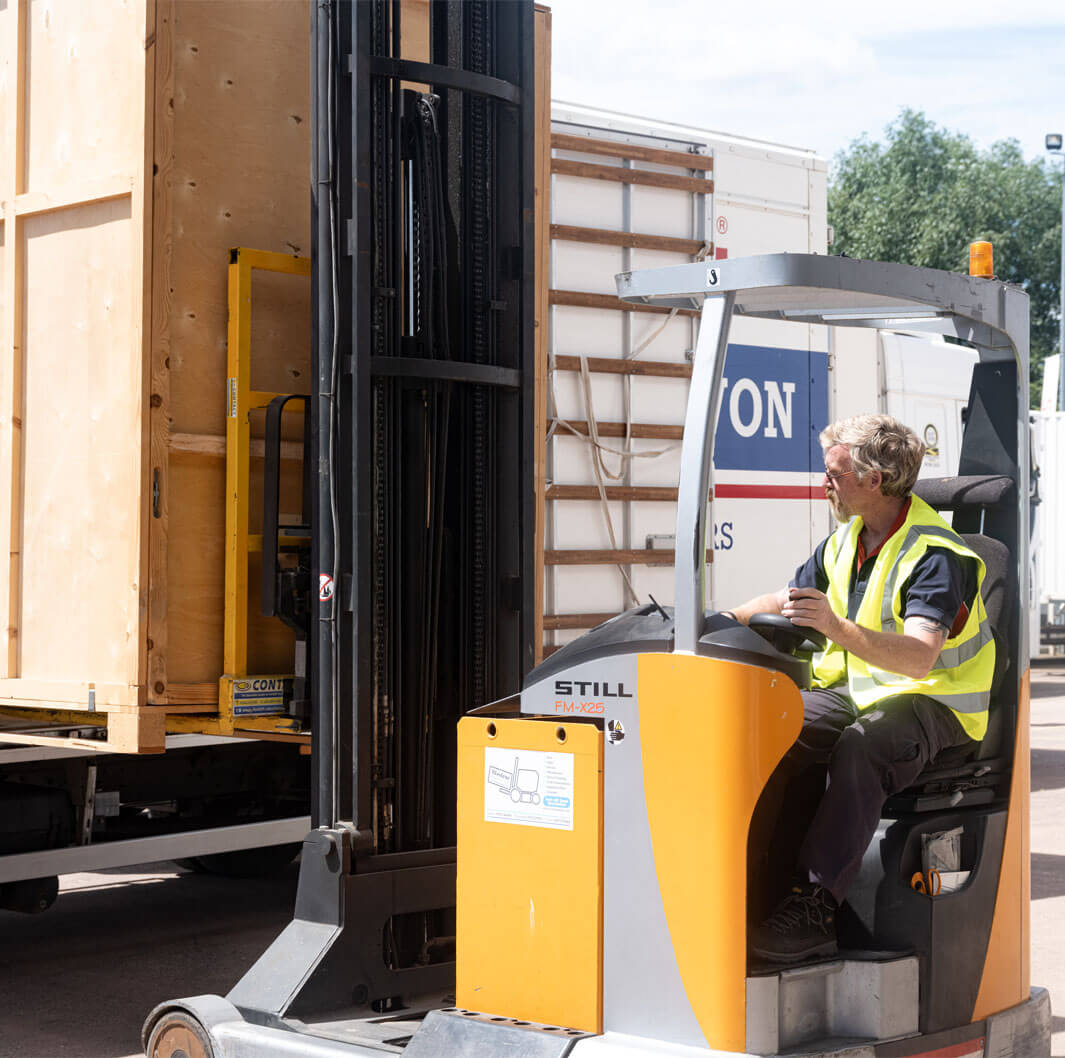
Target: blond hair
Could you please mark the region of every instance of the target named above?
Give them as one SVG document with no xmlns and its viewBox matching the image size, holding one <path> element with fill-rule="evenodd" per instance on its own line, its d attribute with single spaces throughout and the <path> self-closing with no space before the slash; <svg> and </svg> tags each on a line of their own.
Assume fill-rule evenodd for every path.
<svg viewBox="0 0 1065 1058">
<path fill-rule="evenodd" d="M 858 480 L 862 480 L 871 472 L 878 471 L 881 475 L 880 491 L 883 495 L 904 497 L 909 494 L 917 478 L 925 452 L 925 445 L 911 429 L 892 417 L 884 414 L 868 414 L 851 417 L 832 424 L 822 431 L 819 437 L 823 452 L 837 445 L 847 448 Z"/>
</svg>

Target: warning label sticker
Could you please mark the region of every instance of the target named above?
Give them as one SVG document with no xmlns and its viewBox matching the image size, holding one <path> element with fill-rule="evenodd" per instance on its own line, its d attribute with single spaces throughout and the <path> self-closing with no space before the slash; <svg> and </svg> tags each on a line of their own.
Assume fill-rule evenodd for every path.
<svg viewBox="0 0 1065 1058">
<path fill-rule="evenodd" d="M 281 678 L 250 678 L 245 680 L 238 680 L 233 682 L 233 714 L 238 716 L 261 715 L 279 712 L 284 708 L 285 679 Z"/>
<path fill-rule="evenodd" d="M 574 754 L 485 747 L 485 776 L 484 821 L 567 830 L 573 829 Z"/>
</svg>

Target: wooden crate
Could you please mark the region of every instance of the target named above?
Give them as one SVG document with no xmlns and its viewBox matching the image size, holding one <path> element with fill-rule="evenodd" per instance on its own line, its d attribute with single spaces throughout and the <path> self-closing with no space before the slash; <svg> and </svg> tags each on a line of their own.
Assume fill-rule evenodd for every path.
<svg viewBox="0 0 1065 1058">
<path fill-rule="evenodd" d="M 14 0 L 0 6 L 0 290 L 0 552 L 11 557 L 0 564 L 0 705 L 106 717 L 112 748 L 158 750 L 167 711 L 209 715 L 216 709 L 223 650 L 227 280 L 230 247 L 242 246 L 295 255 L 310 255 L 310 8 L 307 0 L 133 0 L 51 5 Z M 253 387 L 288 392 L 309 389 L 310 285 L 306 277 L 264 276 L 253 304 Z M 249 600 L 249 671 L 292 672 L 292 639 L 280 622 L 259 617 L 256 591 Z M 287 490 L 292 491 L 299 464 L 286 464 Z"/>
<path fill-rule="evenodd" d="M 11 556 L 0 564 L 0 713 L 32 714 L 44 723 L 107 723 L 107 749 L 158 752 L 166 729 L 242 733 L 217 715 L 224 645 L 227 370 L 227 269 L 234 246 L 305 257 L 310 255 L 310 1 L 301 0 L 105 0 L 60 4 L 10 0 L 0 5 L 0 554 Z M 260 273 L 253 278 L 251 389 L 295 393 L 310 390 L 310 284 L 306 277 Z M 279 621 L 260 617 L 255 558 L 248 568 L 247 672 L 273 674 L 293 671 L 293 636 Z M 429 0 L 403 0 L 401 32 L 404 58 L 429 60 Z M 541 180 L 547 181 L 549 11 L 537 11 Z M 283 462 L 282 511 L 297 511 L 299 459 Z M 255 534 L 261 505 L 260 463 L 253 440 L 249 505 Z M 240 724 L 266 737 L 291 737 L 263 722 Z M 287 437 L 289 454 L 299 456 L 300 423 L 292 422 Z M 541 358 L 546 363 L 545 290 L 540 292 Z M 538 229 L 539 255 L 546 261 L 547 209 Z"/>
</svg>

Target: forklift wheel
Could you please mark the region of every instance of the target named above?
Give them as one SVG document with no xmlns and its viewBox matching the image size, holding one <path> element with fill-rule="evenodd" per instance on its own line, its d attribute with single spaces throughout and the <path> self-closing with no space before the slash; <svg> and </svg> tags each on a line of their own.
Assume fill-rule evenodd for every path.
<svg viewBox="0 0 1065 1058">
<path fill-rule="evenodd" d="M 149 1058 L 213 1058 L 214 1054 L 210 1041 L 204 1029 L 196 1020 L 186 1013 L 179 1011 L 170 1011 L 157 1022 L 152 1031 L 146 1053 Z"/>
</svg>

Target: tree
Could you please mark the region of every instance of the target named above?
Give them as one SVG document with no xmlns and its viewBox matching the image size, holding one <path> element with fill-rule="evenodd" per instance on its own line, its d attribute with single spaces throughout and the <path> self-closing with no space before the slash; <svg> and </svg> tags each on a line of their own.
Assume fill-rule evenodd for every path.
<svg viewBox="0 0 1065 1058">
<path fill-rule="evenodd" d="M 1044 357 L 1057 348 L 1059 333 L 1062 169 L 1042 159 L 1026 162 L 1016 140 L 1001 141 L 981 152 L 967 136 L 937 127 L 920 112 L 904 109 L 896 121 L 887 127 L 884 145 L 862 136 L 834 158 L 828 193 L 829 220 L 835 231 L 833 251 L 855 257 L 896 261 L 915 265 L 968 272 L 968 243 L 983 238 L 993 243 L 997 277 L 1022 287 L 1031 298 L 1031 398 L 1038 407 Z"/>
</svg>

